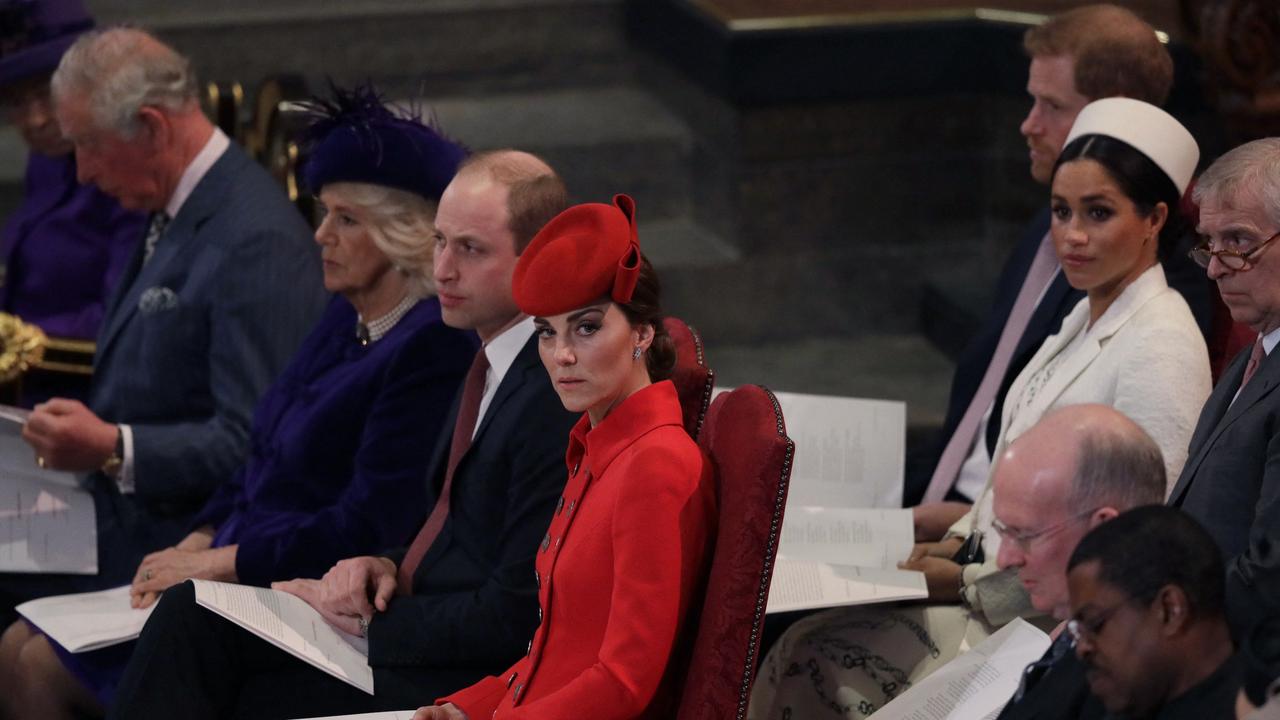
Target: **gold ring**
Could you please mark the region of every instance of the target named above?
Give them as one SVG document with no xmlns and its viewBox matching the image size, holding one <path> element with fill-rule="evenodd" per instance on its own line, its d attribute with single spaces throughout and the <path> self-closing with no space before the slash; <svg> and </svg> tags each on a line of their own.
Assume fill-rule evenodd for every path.
<svg viewBox="0 0 1280 720">
<path fill-rule="evenodd" d="M 44 457 L 38 455 L 36 460 L 38 467 L 42 469 L 46 467 L 46 461 Z"/>
<path fill-rule="evenodd" d="M 143 576 L 144 581 L 151 581 L 153 574 L 151 568 L 144 571 Z"/>
</svg>

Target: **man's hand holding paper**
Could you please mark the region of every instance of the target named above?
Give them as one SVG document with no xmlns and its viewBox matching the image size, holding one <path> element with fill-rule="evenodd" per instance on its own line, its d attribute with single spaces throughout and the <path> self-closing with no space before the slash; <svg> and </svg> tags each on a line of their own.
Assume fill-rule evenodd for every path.
<svg viewBox="0 0 1280 720">
<path fill-rule="evenodd" d="M 396 565 L 387 558 L 366 556 L 339 561 L 321 580 L 300 579 L 274 583 L 272 587 L 299 597 L 313 607 L 332 625 L 352 635 L 364 637 L 368 622 L 376 612 L 384 612 L 396 588 Z"/>
<path fill-rule="evenodd" d="M 323 580 L 318 580 L 302 578 L 272 583 L 272 589 L 290 594 L 301 599 L 318 612 L 329 625 L 349 635 L 360 637 L 364 636 L 368 616 L 355 614 L 331 612 L 323 601 Z"/>
<path fill-rule="evenodd" d="M 340 561 L 326 573 L 322 581 L 322 601 L 328 611 L 337 614 L 358 615 L 369 619 L 375 612 L 384 612 L 396 589 L 396 565 L 390 559 L 382 557 L 364 556 Z"/>
<path fill-rule="evenodd" d="M 23 439 L 33 448 L 42 467 L 73 472 L 87 472 L 100 468 L 115 450 L 119 428 L 100 419 L 80 401 L 55 398 L 35 406 L 22 432 Z"/>
</svg>

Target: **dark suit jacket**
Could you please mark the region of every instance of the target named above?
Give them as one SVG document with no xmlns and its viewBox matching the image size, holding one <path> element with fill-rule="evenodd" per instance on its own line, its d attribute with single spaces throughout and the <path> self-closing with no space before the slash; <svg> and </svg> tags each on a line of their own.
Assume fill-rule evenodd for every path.
<svg viewBox="0 0 1280 720">
<path fill-rule="evenodd" d="M 1188 460 L 1170 495 L 1169 504 L 1181 508 L 1200 522 L 1215 539 L 1227 559 L 1229 602 L 1236 603 L 1268 586 L 1275 588 L 1280 567 L 1280 555 L 1274 546 L 1276 528 L 1280 526 L 1280 391 L 1280 358 L 1274 352 L 1263 360 L 1253 378 L 1233 403 L 1251 349 L 1245 349 L 1232 361 L 1205 404 L 1190 443 Z M 1236 624 L 1244 618 L 1232 617 L 1234 631 L 1246 630 Z"/>
<path fill-rule="evenodd" d="M 308 227 L 269 175 L 233 143 L 200 181 L 167 228 L 151 259 L 143 266 L 141 242 L 111 301 L 99 340 L 89 407 L 104 420 L 132 425 L 135 495 L 121 496 L 113 481 L 99 474 L 90 478 L 98 509 L 100 574 L 105 585 L 129 581 L 142 554 L 173 543 L 186 529 L 190 516 L 244 461 L 253 407 L 314 325 L 326 301 L 317 252 Z"/>
<path fill-rule="evenodd" d="M 992 307 L 980 328 L 957 361 L 946 414 L 934 460 L 950 440 L 971 402 L 990 364 L 1001 335 L 1042 240 L 1050 226 L 1050 213 L 1047 207 L 1034 218 L 1011 253 L 999 277 Z M 1055 276 L 1033 313 L 1019 341 L 998 389 L 985 440 L 989 452 L 993 452 L 999 436 L 1003 401 L 1012 383 L 1047 338 L 1059 330 L 1063 319 L 1085 294 L 1071 287 L 1060 271 Z M 1204 271 L 1186 257 L 1186 249 L 1179 247 L 1171 250 L 1168 259 L 1162 262 L 1169 285 L 1179 292 L 1188 303 L 1204 335 L 1208 336 L 1211 313 L 1211 286 Z M 919 503 L 927 487 L 929 476 L 923 476 L 924 486 L 905 488 L 904 505 L 908 507 Z M 966 499 L 953 492 L 948 499 Z"/>
<path fill-rule="evenodd" d="M 440 535 L 427 551 L 413 578 L 412 595 L 395 597 L 386 612 L 375 614 L 368 631 L 370 664 L 375 667 L 426 666 L 453 673 L 455 685 L 442 688 L 437 696 L 500 670 L 522 655 L 539 621 L 534 557 L 566 480 L 565 457 L 569 434 L 576 417 L 564 409 L 539 359 L 535 336 L 526 343 L 500 384 L 469 449 L 455 471 L 449 514 Z M 438 490 L 442 482 L 451 438 L 445 435 L 436 447 L 430 479 Z M 455 423 L 457 402 L 446 426 Z"/>
<path fill-rule="evenodd" d="M 1092 720 L 1106 717 L 1106 712 L 1099 701 L 1093 697 L 1087 682 L 1085 665 L 1077 658 L 1069 633 L 1063 632 L 1052 644 L 1042 657 L 1024 669 L 1019 688 L 998 716 L 996 720 Z"/>
</svg>

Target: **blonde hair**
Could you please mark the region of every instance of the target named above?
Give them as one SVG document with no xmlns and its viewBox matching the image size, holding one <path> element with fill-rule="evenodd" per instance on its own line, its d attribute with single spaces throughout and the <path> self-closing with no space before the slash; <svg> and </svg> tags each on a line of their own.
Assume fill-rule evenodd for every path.
<svg viewBox="0 0 1280 720">
<path fill-rule="evenodd" d="M 386 255 L 393 265 L 407 280 L 410 293 L 418 297 L 426 297 L 435 293 L 432 272 L 434 248 L 434 223 L 437 207 L 436 203 L 409 191 L 369 183 L 351 182 L 335 182 L 325 186 L 326 190 L 338 194 L 346 202 L 360 209 L 369 218 L 367 229 L 376 247 Z"/>
</svg>

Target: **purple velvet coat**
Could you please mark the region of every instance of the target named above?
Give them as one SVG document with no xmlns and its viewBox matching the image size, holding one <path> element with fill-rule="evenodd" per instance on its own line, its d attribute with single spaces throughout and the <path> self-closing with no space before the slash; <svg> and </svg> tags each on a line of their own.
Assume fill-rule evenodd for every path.
<svg viewBox="0 0 1280 720">
<path fill-rule="evenodd" d="M 436 298 L 420 301 L 379 341 L 363 348 L 355 338 L 356 314 L 348 301 L 336 297 L 285 371 L 256 406 L 249 455 L 243 468 L 218 490 L 195 519 L 194 526 L 216 526 L 215 546 L 238 544 L 236 571 L 241 583 L 260 585 L 295 577 L 321 577 L 338 559 L 377 552 L 409 542 L 429 512 L 432 496 L 426 469 L 440 433 L 452 433 L 444 424 L 454 398 L 479 345 L 472 334 L 444 326 Z"/>
<path fill-rule="evenodd" d="M 0 309 L 39 326 L 50 336 L 93 340 L 96 336 L 104 314 L 104 305 L 144 232 L 145 216 L 122 209 L 116 201 L 91 186 L 77 184 L 74 156 L 50 157 L 32 152 L 26 168 L 24 201 L 5 223 L 0 239 L 5 267 L 0 293 Z"/>
</svg>

